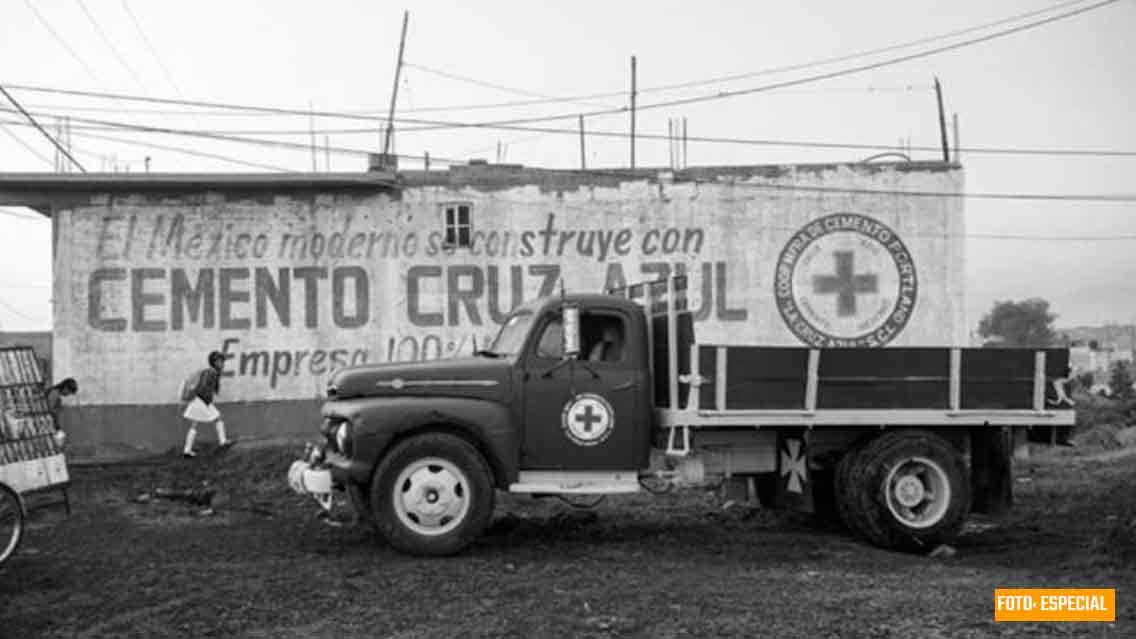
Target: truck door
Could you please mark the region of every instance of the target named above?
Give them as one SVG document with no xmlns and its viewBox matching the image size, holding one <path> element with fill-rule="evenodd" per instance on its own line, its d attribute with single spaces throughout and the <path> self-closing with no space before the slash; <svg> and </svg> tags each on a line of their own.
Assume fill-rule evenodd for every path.
<svg viewBox="0 0 1136 639">
<path fill-rule="evenodd" d="M 637 468 L 638 429 L 644 429 L 641 400 L 646 388 L 641 367 L 635 361 L 638 351 L 630 347 L 629 319 L 620 312 L 591 309 L 581 314 L 581 353 L 577 359 L 563 360 L 563 329 L 559 313 L 549 313 L 537 323 L 534 342 L 525 354 L 524 397 L 524 434 L 521 457 L 521 470 L 627 470 Z"/>
</svg>

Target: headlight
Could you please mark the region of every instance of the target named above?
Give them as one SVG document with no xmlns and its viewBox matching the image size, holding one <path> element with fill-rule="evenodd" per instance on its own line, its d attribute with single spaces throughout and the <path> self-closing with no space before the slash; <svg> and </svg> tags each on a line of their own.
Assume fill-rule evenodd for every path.
<svg viewBox="0 0 1136 639">
<path fill-rule="evenodd" d="M 344 454 L 349 454 L 350 434 L 350 423 L 346 422 L 341 422 L 335 430 L 335 441 L 337 450 Z"/>
</svg>

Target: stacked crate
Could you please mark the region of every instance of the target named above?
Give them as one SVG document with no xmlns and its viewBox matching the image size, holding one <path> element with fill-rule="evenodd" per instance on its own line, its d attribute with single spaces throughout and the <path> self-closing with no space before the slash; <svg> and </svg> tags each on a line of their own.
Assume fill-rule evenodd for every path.
<svg viewBox="0 0 1136 639">
<path fill-rule="evenodd" d="M 49 411 L 42 374 L 31 348 L 25 347 L 0 348 L 0 482 L 21 493 L 66 486 L 69 479 L 64 452 L 55 436 L 56 430 L 55 416 Z"/>
</svg>

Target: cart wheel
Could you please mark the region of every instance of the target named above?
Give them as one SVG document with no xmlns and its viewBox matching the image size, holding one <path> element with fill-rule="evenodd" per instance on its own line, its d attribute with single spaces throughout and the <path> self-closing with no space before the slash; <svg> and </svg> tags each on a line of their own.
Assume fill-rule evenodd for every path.
<svg viewBox="0 0 1136 639">
<path fill-rule="evenodd" d="M 22 501 L 17 493 L 5 485 L 0 484 L 0 563 L 4 562 L 13 554 L 21 539 L 23 531 L 25 513 Z"/>
</svg>

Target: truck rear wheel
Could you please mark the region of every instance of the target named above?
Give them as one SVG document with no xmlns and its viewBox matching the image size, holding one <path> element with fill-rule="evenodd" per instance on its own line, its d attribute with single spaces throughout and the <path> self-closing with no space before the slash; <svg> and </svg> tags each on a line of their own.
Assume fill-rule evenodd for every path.
<svg viewBox="0 0 1136 639">
<path fill-rule="evenodd" d="M 836 482 L 837 504 L 842 519 L 851 530 L 876 545 L 891 549 L 914 550 L 928 549 L 953 539 L 960 532 L 970 508 L 970 490 L 968 474 L 961 454 L 944 438 L 934 433 L 921 430 L 901 430 L 887 432 L 845 455 L 838 466 Z"/>
<path fill-rule="evenodd" d="M 416 436 L 396 444 L 380 463 L 372 482 L 371 504 L 377 530 L 396 550 L 416 555 L 441 556 L 457 553 L 469 545 L 487 526 L 493 513 L 495 494 L 488 467 L 480 453 L 470 444 L 459 437 L 442 433 L 430 433 Z"/>
</svg>

